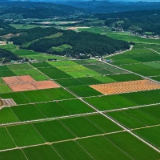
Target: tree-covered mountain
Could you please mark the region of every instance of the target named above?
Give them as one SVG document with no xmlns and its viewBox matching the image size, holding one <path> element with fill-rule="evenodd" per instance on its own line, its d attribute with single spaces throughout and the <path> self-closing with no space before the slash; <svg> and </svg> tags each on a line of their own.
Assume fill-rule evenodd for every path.
<svg viewBox="0 0 160 160">
<path fill-rule="evenodd" d="M 13 2 L 7 1 L 2 1 L 0 4 L 0 19 L 13 19 L 22 18 L 20 19 L 27 18 L 39 18 L 41 19 L 46 18 L 50 18 L 58 16 L 66 16 L 76 14 L 81 14 L 83 13 L 83 9 L 80 9 L 75 7 L 64 5 L 56 4 L 52 3 L 38 2 L 25 2 L 17 1 Z"/>
<path fill-rule="evenodd" d="M 0 19 L 10 19 L 37 18 L 41 19 L 46 18 L 60 17 L 61 16 L 66 17 L 70 15 L 79 15 L 87 13 L 87 14 L 98 13 L 103 13 L 122 12 L 126 11 L 145 10 L 158 10 L 160 7 L 160 2 L 135 2 L 137 3 L 131 2 L 126 2 L 118 1 L 120 2 L 100 1 L 49 1 L 55 3 L 47 3 L 46 1 L 40 2 L 20 1 L 8 1 L 2 0 L 0 3 Z"/>
<path fill-rule="evenodd" d="M 156 10 L 160 8 L 160 2 L 152 2 L 154 1 L 147 2 L 143 2 L 140 0 L 135 2 L 134 0 L 132 2 L 120 0 L 115 1 L 111 0 L 91 0 L 87 1 L 79 0 L 71 0 L 67 1 L 61 0 L 59 1 L 52 1 L 52 2 L 60 4 L 69 5 L 75 7 L 81 8 L 87 10 L 89 14 L 90 13 L 103 13 L 120 12 L 128 11 L 145 10 Z"/>
<path fill-rule="evenodd" d="M 141 11 L 130 11 L 118 13 L 102 14 L 96 14 L 95 17 L 96 17 L 102 20 L 102 19 L 105 20 L 105 25 L 110 27 L 114 26 L 115 27 L 121 27 L 125 30 L 132 30 L 132 31 L 141 33 L 146 32 L 152 32 L 152 33 L 160 35 L 160 10 L 145 10 Z"/>
<path fill-rule="evenodd" d="M 59 31 L 62 32 L 64 31 L 62 29 L 61 31 L 57 29 L 52 27 L 46 28 L 37 27 L 35 28 L 30 29 L 26 30 L 21 31 L 23 32 L 19 32 L 20 34 L 20 36 L 16 37 L 12 37 L 10 40 L 14 42 L 15 44 L 20 45 L 40 39 L 44 37 L 53 35 L 59 32 Z"/>
<path fill-rule="evenodd" d="M 130 46 L 127 42 L 110 38 L 103 35 L 96 34 L 87 32 L 76 32 L 68 30 L 64 31 L 65 30 L 60 30 L 53 28 L 35 28 L 33 29 L 27 30 L 26 32 L 22 32 L 20 36 L 11 38 L 10 40 L 14 42 L 14 44 L 20 45 L 22 49 L 23 48 L 33 50 L 39 52 L 44 52 L 52 54 L 62 55 L 66 55 L 74 57 L 81 56 L 85 57 L 90 56 L 100 56 L 114 53 L 120 50 L 124 50 L 129 49 Z"/>
</svg>

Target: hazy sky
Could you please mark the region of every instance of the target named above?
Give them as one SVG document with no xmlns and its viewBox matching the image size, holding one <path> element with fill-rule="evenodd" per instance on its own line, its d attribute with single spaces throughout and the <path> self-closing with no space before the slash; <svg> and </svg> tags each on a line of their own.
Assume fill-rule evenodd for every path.
<svg viewBox="0 0 160 160">
<path fill-rule="evenodd" d="M 134 2 L 135 1 L 135 2 L 140 1 L 153 2 L 160 2 L 160 0 L 108 0 L 109 1 L 130 1 Z M 45 0 L 48 1 L 92 1 L 90 0 Z M 43 0 L 33 0 L 36 1 L 45 1 Z M 102 0 L 95 0 L 98 1 L 104 1 Z"/>
<path fill-rule="evenodd" d="M 50 2 L 64 2 L 71 1 L 75 2 L 80 1 L 93 1 L 91 0 L 27 0 L 29 1 L 33 1 L 37 2 L 35 1 L 39 2 L 37 1 Z M 131 2 L 137 2 L 141 1 L 146 2 L 160 2 L 160 0 L 105 0 L 108 1 L 114 2 L 119 1 L 121 1 L 128 2 L 126 1 Z M 98 1 L 105 1 L 103 0 L 95 0 Z M 26 0 L 20 0 L 23 1 L 28 1 Z"/>
</svg>

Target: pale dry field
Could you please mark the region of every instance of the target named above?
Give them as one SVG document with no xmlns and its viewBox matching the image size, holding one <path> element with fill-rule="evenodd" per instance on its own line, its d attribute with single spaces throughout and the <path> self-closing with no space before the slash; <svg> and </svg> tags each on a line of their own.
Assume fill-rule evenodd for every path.
<svg viewBox="0 0 160 160">
<path fill-rule="evenodd" d="M 160 89 L 160 85 L 159 83 L 148 80 L 139 80 L 135 81 L 120 82 L 104 84 L 94 85 L 89 86 L 96 90 L 102 93 L 103 94 L 107 95 L 116 94 L 126 93 L 135 92 L 141 91 L 150 90 Z"/>
</svg>

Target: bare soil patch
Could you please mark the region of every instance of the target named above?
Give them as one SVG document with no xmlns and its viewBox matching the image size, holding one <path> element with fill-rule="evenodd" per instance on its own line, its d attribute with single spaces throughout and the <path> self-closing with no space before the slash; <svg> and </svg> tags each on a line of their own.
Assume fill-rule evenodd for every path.
<svg viewBox="0 0 160 160">
<path fill-rule="evenodd" d="M 32 77 L 28 75 L 23 75 L 25 76 L 17 76 L 17 78 L 18 78 L 20 82 L 35 82 L 35 81 Z"/>
<path fill-rule="evenodd" d="M 32 84 L 36 87 L 34 88 L 41 89 L 46 89 L 53 88 L 57 88 L 60 86 L 58 85 L 52 81 L 38 81 L 33 83 Z"/>
<path fill-rule="evenodd" d="M 15 84 L 20 83 L 19 79 L 16 77 L 4 77 L 2 78 L 6 84 Z"/>
<path fill-rule="evenodd" d="M 8 86 L 12 89 L 12 91 L 16 92 L 21 91 L 25 91 L 36 90 L 36 89 L 32 84 L 28 83 L 24 83 L 20 84 L 12 84 Z"/>
</svg>

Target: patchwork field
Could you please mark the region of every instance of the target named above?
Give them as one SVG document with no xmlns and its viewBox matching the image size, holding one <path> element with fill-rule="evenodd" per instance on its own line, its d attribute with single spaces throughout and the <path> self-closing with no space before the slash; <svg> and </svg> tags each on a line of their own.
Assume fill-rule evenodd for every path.
<svg viewBox="0 0 160 160">
<path fill-rule="evenodd" d="M 123 65 L 119 67 L 95 60 L 75 60 L 71 61 L 67 61 L 45 62 L 37 63 L 0 66 L 0 96 L 6 103 L 11 101 L 16 102 L 11 106 L 7 106 L 0 109 L 0 160 L 55 160 L 123 160 L 156 160 L 160 159 L 159 141 L 160 127 L 160 85 L 158 81 L 153 81 L 154 77 L 149 80 L 144 79 L 142 75 L 135 74 L 123 69 L 130 65 Z M 147 61 L 144 66 L 150 67 L 154 67 L 158 76 L 159 63 L 155 64 Z M 27 86 L 29 84 L 33 87 Z"/>
</svg>

